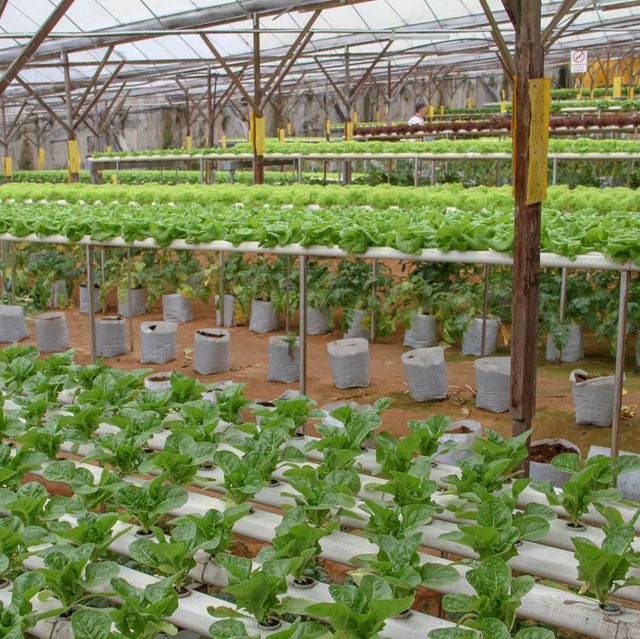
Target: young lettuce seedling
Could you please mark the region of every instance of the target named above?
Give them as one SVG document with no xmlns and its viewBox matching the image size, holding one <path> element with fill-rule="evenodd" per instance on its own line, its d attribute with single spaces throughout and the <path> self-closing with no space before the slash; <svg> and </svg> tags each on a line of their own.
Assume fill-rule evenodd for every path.
<svg viewBox="0 0 640 639">
<path fill-rule="evenodd" d="M 166 514 L 185 504 L 188 500 L 188 494 L 183 487 L 164 484 L 164 478 L 158 477 L 138 485 L 127 483 L 122 484 L 115 490 L 113 500 L 117 506 L 124 508 L 130 515 L 136 519 L 141 528 L 141 532 L 146 533 L 150 532 L 152 527 Z"/>
<path fill-rule="evenodd" d="M 621 588 L 632 586 L 640 586 L 640 577 L 628 575 L 630 568 L 640 568 L 640 552 L 633 549 L 635 538 L 635 524 L 640 516 L 640 509 L 629 521 L 625 521 L 621 513 L 615 507 L 595 504 L 596 508 L 607 522 L 603 527 L 605 536 L 600 546 L 588 539 L 579 536 L 571 538 L 575 548 L 575 556 L 579 565 L 579 578 L 585 582 L 581 592 L 589 592 L 596 597 L 601 607 L 606 608 L 609 597 Z"/>
<path fill-rule="evenodd" d="M 265 430 L 272 427 L 281 428 L 286 424 L 287 436 L 292 438 L 310 419 L 320 419 L 324 417 L 324 412 L 311 409 L 317 404 L 312 400 L 301 396 L 290 399 L 282 400 L 275 400 L 275 410 L 269 410 L 258 405 L 253 411 L 254 415 L 262 418 L 259 425 L 260 430 Z"/>
<path fill-rule="evenodd" d="M 481 629 L 484 622 L 488 619 L 494 619 L 500 621 L 507 628 L 509 634 L 514 623 L 516 612 L 520 605 L 523 597 L 535 586 L 535 579 L 528 575 L 523 575 L 513 578 L 510 569 L 505 561 L 498 557 L 491 557 L 484 560 L 475 568 L 468 571 L 466 577 L 476 594 L 472 595 L 459 594 L 443 596 L 443 607 L 449 612 L 463 614 L 460 623 L 474 629 Z M 429 636 L 438 639 L 444 639 L 449 636 L 456 637 L 456 635 L 436 634 L 434 630 Z"/>
<path fill-rule="evenodd" d="M 545 495 L 550 506 L 555 507 L 560 506 L 570 519 L 570 524 L 574 527 L 578 527 L 581 519 L 588 511 L 591 505 L 607 502 L 619 502 L 622 498 L 622 492 L 616 488 L 617 477 L 625 473 L 640 470 L 640 455 L 623 455 L 618 458 L 615 471 L 612 467 L 610 458 L 606 456 L 598 456 L 587 459 L 582 469 L 580 467 L 580 456 L 576 453 L 563 453 L 552 459 L 552 466 L 557 469 L 572 474 L 559 493 L 548 481 L 532 481 L 532 487 Z"/>
<path fill-rule="evenodd" d="M 247 612 L 245 613 L 223 606 L 209 607 L 208 612 L 215 617 L 234 618 L 254 618 L 258 623 L 268 627 L 278 626 L 280 614 L 285 610 L 286 597 L 283 601 L 279 597 L 288 591 L 286 577 L 298 570 L 302 562 L 302 558 L 268 560 L 259 567 L 254 569 L 250 559 L 223 553 L 218 558 L 227 572 L 230 585 L 223 590 L 234 597 L 238 608 Z"/>
<path fill-rule="evenodd" d="M 128 584 L 124 579 L 117 577 L 111 580 L 111 586 L 123 603 L 121 607 L 113 609 L 81 608 L 72 615 L 71 623 L 74 639 L 153 639 L 161 635 L 175 636 L 178 628 L 164 620 L 173 614 L 178 607 L 178 596 L 170 580 L 166 579 L 148 585 L 143 589 Z M 116 631 L 112 630 L 114 624 Z"/>
<path fill-rule="evenodd" d="M 47 461 L 47 457 L 43 453 L 22 447 L 14 449 L 5 444 L 0 444 L 0 487 L 10 489 L 17 489 L 21 484 L 25 475 L 30 472 L 39 469 Z"/>
<path fill-rule="evenodd" d="M 286 512 L 276 530 L 276 534 L 273 540 L 273 545 L 262 548 L 257 557 L 257 561 L 262 563 L 273 560 L 300 558 L 302 560 L 292 573 L 295 582 L 299 584 L 312 583 L 316 560 L 321 552 L 320 540 L 338 526 L 336 525 L 325 527 L 312 527 L 307 523 L 304 508 L 296 506 Z"/>
<path fill-rule="evenodd" d="M 492 618 L 488 618 L 483 620 L 478 631 L 465 628 L 444 628 L 432 630 L 428 635 L 429 639 L 513 639 L 546 639 L 555 639 L 556 634 L 552 631 L 544 628 L 534 626 L 522 628 L 512 635 L 509 630 L 502 621 Z"/>
<path fill-rule="evenodd" d="M 392 495 L 395 503 L 400 507 L 412 504 L 420 504 L 428 506 L 436 513 L 443 509 L 432 501 L 433 496 L 437 490 L 437 483 L 429 478 L 432 466 L 429 458 L 422 457 L 415 460 L 407 472 L 391 471 L 389 479 L 383 484 L 371 484 L 366 487 L 376 491 Z"/>
</svg>

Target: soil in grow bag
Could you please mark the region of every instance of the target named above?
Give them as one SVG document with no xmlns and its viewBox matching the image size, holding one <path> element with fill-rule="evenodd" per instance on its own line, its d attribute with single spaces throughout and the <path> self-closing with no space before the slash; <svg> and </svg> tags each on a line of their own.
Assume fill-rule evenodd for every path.
<svg viewBox="0 0 640 639">
<path fill-rule="evenodd" d="M 557 441 L 553 443 L 546 443 L 533 445 L 530 449 L 530 461 L 547 464 L 551 462 L 553 458 L 562 453 L 574 453 L 576 449 L 565 446 Z"/>
<path fill-rule="evenodd" d="M 447 431 L 447 434 L 468 434 L 474 431 L 465 426 L 460 426 L 455 429 Z"/>
</svg>

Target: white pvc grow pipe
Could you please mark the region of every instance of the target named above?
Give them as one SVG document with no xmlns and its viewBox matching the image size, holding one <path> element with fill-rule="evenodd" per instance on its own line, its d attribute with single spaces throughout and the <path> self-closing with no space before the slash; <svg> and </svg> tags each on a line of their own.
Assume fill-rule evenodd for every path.
<svg viewBox="0 0 640 639">
<path fill-rule="evenodd" d="M 628 627 L 639 627 L 640 621 L 637 612 L 625 608 L 623 615 L 609 616 L 599 610 L 594 601 L 577 595 L 569 595 L 563 591 L 536 584 L 533 590 L 525 597 L 517 615 L 548 623 L 590 636 L 611 639 L 634 635 L 615 634 Z M 348 558 L 359 554 L 377 551 L 377 547 L 360 537 L 336 531 L 325 537 L 320 542 L 322 549 L 322 557 L 342 564 L 349 563 Z M 237 522 L 234 527 L 234 533 L 270 543 L 276 534 L 275 530 L 281 521 L 281 516 L 265 511 L 257 510 Z M 224 501 L 211 496 L 199 493 L 189 492 L 188 502 L 171 513 L 175 516 L 194 514 L 204 514 L 210 509 L 224 510 L 227 505 Z M 435 589 L 443 593 L 470 592 L 470 587 L 464 582 L 460 581 L 455 584 Z M 430 555 L 421 555 L 421 560 L 444 565 L 450 565 L 449 561 Z M 98 479 L 102 470 L 98 467 L 81 463 L 76 463 L 80 467 L 86 468 Z M 563 600 L 569 605 L 579 608 L 580 614 L 567 614 L 567 608 L 560 605 Z M 134 483 L 141 483 L 140 479 L 126 477 Z M 464 568 L 456 564 L 456 568 L 464 572 Z"/>
</svg>

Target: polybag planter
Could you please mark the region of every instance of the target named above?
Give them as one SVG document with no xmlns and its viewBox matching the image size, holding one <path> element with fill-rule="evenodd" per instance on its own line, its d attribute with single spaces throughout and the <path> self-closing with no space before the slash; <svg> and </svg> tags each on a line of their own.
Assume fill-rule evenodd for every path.
<svg viewBox="0 0 640 639">
<path fill-rule="evenodd" d="M 532 480 L 543 480 L 550 481 L 555 487 L 562 487 L 570 479 L 571 474 L 554 468 L 551 463 L 540 462 L 531 460 L 530 465 L 529 475 Z M 560 439 L 541 439 L 531 441 L 531 447 L 547 444 L 560 444 L 569 449 L 571 449 L 565 452 L 575 452 L 581 454 L 580 448 L 568 440 Z"/>
<path fill-rule="evenodd" d="M 70 346 L 66 317 L 63 313 L 49 312 L 36 317 L 35 321 L 37 345 L 38 350 L 42 352 L 61 352 L 67 350 Z"/>
<path fill-rule="evenodd" d="M 140 360 L 141 363 L 150 363 L 163 364 L 176 358 L 176 338 L 177 326 L 174 322 L 158 321 L 151 321 L 141 323 Z"/>
<path fill-rule="evenodd" d="M 49 308 L 59 308 L 68 306 L 69 297 L 68 295 L 67 282 L 64 280 L 57 280 L 51 283 L 51 291 L 48 304 Z"/>
<path fill-rule="evenodd" d="M 79 312 L 85 314 L 89 312 L 89 299 L 88 290 L 86 286 L 79 286 Z M 93 294 L 94 306 L 93 304 L 94 311 L 99 309 L 100 286 L 96 285 L 94 287 Z"/>
<path fill-rule="evenodd" d="M 144 379 L 144 387 L 149 390 L 156 391 L 162 391 L 170 388 L 171 372 L 157 372 L 146 376 Z"/>
<path fill-rule="evenodd" d="M 186 298 L 177 293 L 162 295 L 163 313 L 164 322 L 175 322 L 173 323 L 193 321 L 193 311 L 191 299 Z"/>
<path fill-rule="evenodd" d="M 29 337 L 29 335 L 23 310 L 21 306 L 0 305 L 0 342 L 16 342 Z"/>
<path fill-rule="evenodd" d="M 230 327 L 236 325 L 234 314 L 235 308 L 235 296 L 224 294 L 224 327 Z M 216 321 L 219 326 L 221 322 L 219 306 L 219 296 L 215 294 L 216 316 Z"/>
<path fill-rule="evenodd" d="M 194 359 L 194 370 L 198 373 L 204 375 L 227 372 L 230 370 L 230 336 L 229 331 L 221 329 L 211 328 L 204 328 L 195 331 Z"/>
<path fill-rule="evenodd" d="M 146 311 L 146 290 L 143 288 L 131 288 L 131 298 L 132 316 L 144 315 Z M 129 304 L 128 289 L 118 289 L 117 294 L 118 301 L 117 303 L 118 315 L 125 317 L 129 317 Z"/>
<path fill-rule="evenodd" d="M 612 424 L 613 416 L 615 379 L 614 375 L 589 378 L 588 373 L 581 369 L 574 369 L 570 375 L 574 405 L 576 412 L 576 423 L 593 425 L 601 427 L 606 427 Z"/>
<path fill-rule="evenodd" d="M 476 408 L 483 408 L 497 413 L 506 412 L 510 407 L 510 368 L 511 362 L 510 357 L 488 357 L 475 360 L 476 380 L 477 389 Z"/>
<path fill-rule="evenodd" d="M 435 460 L 440 463 L 457 465 L 463 459 L 469 456 L 470 454 L 468 449 L 474 444 L 476 438 L 482 436 L 482 428 L 480 423 L 474 420 L 467 419 L 457 420 L 452 422 L 446 434 L 441 437 L 440 441 L 443 445 L 447 442 L 452 442 L 456 444 L 456 448 L 436 455 Z M 451 432 L 462 428 L 471 431 L 467 433 L 457 433 Z M 439 450 L 444 452 L 444 446 L 440 446 Z"/>
<path fill-rule="evenodd" d="M 324 313 L 319 309 L 312 307 L 307 307 L 307 335 L 320 335 L 329 333 L 331 330 L 329 323 Z"/>
<path fill-rule="evenodd" d="M 474 318 L 463 334 L 462 349 L 463 354 L 467 355 L 482 356 L 482 336 L 483 322 L 482 318 Z M 484 355 L 490 355 L 495 352 L 499 327 L 499 320 L 493 319 L 486 319 L 486 332 L 485 351 Z"/>
<path fill-rule="evenodd" d="M 371 336 L 371 330 L 369 326 L 363 325 L 370 322 L 370 314 L 368 311 L 360 310 L 356 310 L 353 314 L 352 318 L 347 330 L 344 334 L 344 339 L 356 338 L 370 340 Z"/>
<path fill-rule="evenodd" d="M 584 358 L 584 351 L 581 325 L 575 324 L 570 324 L 568 336 L 566 345 L 559 355 L 562 362 L 574 362 Z M 547 361 L 555 362 L 557 358 L 558 351 L 553 342 L 553 336 L 547 335 L 545 356 Z"/>
<path fill-rule="evenodd" d="M 107 357 L 113 357 L 127 353 L 128 351 L 126 336 L 126 325 L 125 321 L 122 317 L 115 316 L 101 318 L 96 320 L 96 351 L 98 356 Z"/>
<path fill-rule="evenodd" d="M 640 501 L 640 471 L 634 471 L 619 475 L 617 481 L 617 487 L 622 491 L 624 499 L 629 499 L 635 501 Z M 587 455 L 587 459 L 600 455 L 611 456 L 611 448 L 593 445 L 590 448 Z M 618 455 L 638 455 L 630 451 L 620 450 Z"/>
<path fill-rule="evenodd" d="M 438 344 L 438 324 L 436 316 L 420 313 L 414 317 L 409 328 L 405 331 L 403 345 L 415 349 L 433 347 Z"/>
<path fill-rule="evenodd" d="M 251 309 L 249 329 L 253 332 L 258 333 L 268 333 L 278 330 L 280 325 L 279 316 L 272 302 L 255 299 L 251 301 Z"/>
<path fill-rule="evenodd" d="M 300 367 L 299 350 L 299 338 L 296 337 L 294 342 L 292 343 L 283 336 L 273 336 L 269 338 L 269 356 L 268 381 L 272 381 L 288 383 L 297 381 L 299 378 Z"/>
<path fill-rule="evenodd" d="M 367 340 L 362 338 L 348 338 L 327 343 L 331 370 L 335 385 L 338 389 L 367 387 L 370 383 L 369 345 Z"/>
<path fill-rule="evenodd" d="M 444 349 L 440 347 L 433 347 L 429 348 L 422 348 L 403 353 L 401 358 L 404 371 L 405 380 L 409 389 L 409 394 L 414 401 L 430 401 L 446 399 L 448 391 L 448 375 L 444 355 Z"/>
</svg>

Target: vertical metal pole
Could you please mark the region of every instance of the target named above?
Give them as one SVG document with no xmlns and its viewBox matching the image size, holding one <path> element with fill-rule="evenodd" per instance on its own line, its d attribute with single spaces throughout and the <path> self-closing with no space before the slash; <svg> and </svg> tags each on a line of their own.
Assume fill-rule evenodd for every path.
<svg viewBox="0 0 640 639">
<path fill-rule="evenodd" d="M 10 245 L 11 249 L 10 256 L 10 264 L 11 272 L 10 270 L 11 284 L 11 304 L 15 306 L 16 300 L 16 274 L 15 251 L 15 242 L 11 242 Z"/>
<path fill-rule="evenodd" d="M 106 286 L 106 251 L 105 247 L 101 247 L 100 251 L 101 265 L 101 294 L 104 295 L 105 302 L 101 306 L 101 312 L 106 313 L 107 309 L 106 302 L 106 294 L 104 290 Z"/>
<path fill-rule="evenodd" d="M 132 352 L 134 348 L 133 310 L 132 301 L 132 273 L 131 250 L 129 247 L 127 250 L 127 301 L 128 317 L 129 343 L 129 351 Z"/>
<path fill-rule="evenodd" d="M 500 160 L 496 160 L 496 186 L 500 186 L 501 180 Z"/>
<path fill-rule="evenodd" d="M 297 163 L 297 180 L 299 184 L 301 184 L 303 180 L 303 160 L 302 156 L 298 158 Z"/>
<path fill-rule="evenodd" d="M 553 158 L 552 165 L 552 185 L 556 186 L 557 182 L 557 174 L 558 162 L 557 158 Z"/>
<path fill-rule="evenodd" d="M 225 325 L 225 255 L 224 251 L 220 251 L 219 256 L 219 306 L 220 320 L 217 324 L 223 328 Z"/>
<path fill-rule="evenodd" d="M 483 358 L 486 354 L 486 344 L 487 322 L 489 299 L 490 285 L 491 265 L 487 264 L 484 269 L 484 281 L 483 304 L 482 332 L 481 337 L 481 355 Z"/>
<path fill-rule="evenodd" d="M 414 187 L 418 187 L 419 171 L 419 161 L 417 155 L 414 159 Z"/>
<path fill-rule="evenodd" d="M 370 334 L 371 342 L 374 343 L 376 339 L 376 313 L 377 291 L 377 260 L 373 258 L 372 263 L 372 289 L 371 293 L 372 297 L 371 319 L 370 326 Z"/>
<path fill-rule="evenodd" d="M 2 285 L 1 292 L 3 296 L 6 292 L 6 241 L 2 240 L 0 243 L 0 258 L 1 266 L 0 271 L 1 287 Z"/>
<path fill-rule="evenodd" d="M 628 308 L 629 271 L 621 271 L 620 278 L 620 287 L 617 342 L 616 356 L 614 402 L 612 428 L 611 455 L 612 466 L 616 465 L 619 449 L 619 441 L 624 378 L 626 335 Z"/>
<path fill-rule="evenodd" d="M 566 303 L 568 283 L 568 268 L 562 268 L 561 273 L 561 287 L 560 291 L 559 314 L 559 320 L 561 324 L 565 321 L 566 309 Z M 561 362 L 562 356 L 562 351 L 556 349 L 556 363 L 558 366 Z"/>
<path fill-rule="evenodd" d="M 260 39 L 260 29 L 259 14 L 253 14 L 253 53 L 254 75 L 254 98 L 257 109 L 254 114 L 256 118 L 263 116 L 261 103 L 262 101 L 261 78 L 261 62 Z M 254 184 L 264 184 L 264 156 L 256 154 L 254 150 Z"/>
<path fill-rule="evenodd" d="M 299 296 L 300 300 L 299 323 L 299 360 L 300 364 L 299 381 L 299 391 L 301 395 L 306 395 L 307 391 L 307 260 L 307 256 L 301 255 L 299 258 Z M 304 427 L 306 435 L 306 423 Z"/>
<path fill-rule="evenodd" d="M 291 256 L 287 254 L 286 267 L 286 273 L 285 296 L 285 332 L 289 335 L 290 325 L 290 296 L 291 274 Z"/>
<path fill-rule="evenodd" d="M 435 174 L 436 170 L 435 161 L 432 160 L 431 163 L 431 173 L 430 180 L 432 187 L 435 183 Z"/>
<path fill-rule="evenodd" d="M 95 325 L 95 316 L 94 297 L 92 293 L 94 288 L 93 267 L 93 246 L 87 243 L 86 251 L 87 288 L 89 292 L 88 301 L 89 336 L 90 338 L 90 355 L 91 363 L 95 363 L 97 355 Z"/>
</svg>

